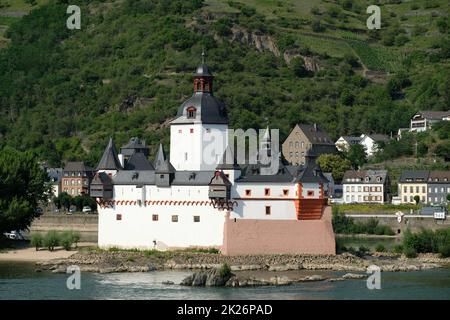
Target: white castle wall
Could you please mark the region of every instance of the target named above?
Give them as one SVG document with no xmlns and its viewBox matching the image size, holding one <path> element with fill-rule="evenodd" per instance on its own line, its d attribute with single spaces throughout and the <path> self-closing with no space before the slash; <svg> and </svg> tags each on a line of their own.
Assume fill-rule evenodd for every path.
<svg viewBox="0 0 450 320">
<path fill-rule="evenodd" d="M 296 196 L 295 184 L 275 183 L 236 183 L 232 189 L 232 198 L 236 199 L 237 205 L 231 213 L 230 218 L 274 220 L 281 220 L 296 219 L 295 205 L 293 200 Z M 266 216 L 266 206 L 270 206 L 271 210 L 271 214 Z M 270 196 L 265 195 L 265 189 L 270 189 Z M 246 190 L 251 190 L 251 196 L 246 195 Z M 283 190 L 288 190 L 288 195 L 284 195 Z"/>
<path fill-rule="evenodd" d="M 224 211 L 220 211 L 208 205 L 173 205 L 168 204 L 148 205 L 143 204 L 137 205 L 116 204 L 111 208 L 106 208 L 99 210 L 99 237 L 98 241 L 100 247 L 141 248 L 150 249 L 154 248 L 161 249 L 169 247 L 217 247 L 221 246 L 223 241 Z M 155 186 L 145 186 L 144 189 L 148 200 L 171 200 L 208 201 L 208 186 L 173 186 L 169 188 L 159 188 Z M 134 186 L 114 186 L 115 201 L 130 200 L 134 201 L 142 195 L 142 191 Z M 178 222 L 172 222 L 172 215 L 178 215 Z M 200 222 L 194 222 L 194 216 L 200 216 Z M 158 215 L 158 221 L 151 220 L 154 214 Z M 121 220 L 117 220 L 117 214 L 121 215 Z M 155 240 L 158 246 L 153 245 Z"/>
<path fill-rule="evenodd" d="M 181 125 L 172 124 L 170 133 L 171 137 L 170 148 L 170 161 L 174 168 L 179 171 L 186 170 L 214 170 L 221 159 L 228 142 L 227 125 L 211 125 L 198 123 L 196 124 L 179 124 Z"/>
</svg>

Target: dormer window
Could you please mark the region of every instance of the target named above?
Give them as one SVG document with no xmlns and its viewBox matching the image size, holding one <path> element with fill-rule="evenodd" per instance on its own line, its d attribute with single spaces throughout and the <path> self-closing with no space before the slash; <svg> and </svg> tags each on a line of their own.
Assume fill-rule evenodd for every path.
<svg viewBox="0 0 450 320">
<path fill-rule="evenodd" d="M 196 108 L 194 107 L 189 107 L 187 110 L 187 117 L 188 119 L 192 119 L 196 117 Z"/>
</svg>

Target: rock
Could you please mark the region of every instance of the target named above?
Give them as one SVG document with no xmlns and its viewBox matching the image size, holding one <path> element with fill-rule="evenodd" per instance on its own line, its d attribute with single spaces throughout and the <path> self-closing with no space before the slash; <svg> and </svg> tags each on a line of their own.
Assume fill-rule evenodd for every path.
<svg viewBox="0 0 450 320">
<path fill-rule="evenodd" d="M 345 279 L 362 279 L 366 277 L 366 275 L 362 274 L 346 273 L 348 274 L 343 275 L 342 278 Z"/>
<path fill-rule="evenodd" d="M 212 269 L 205 271 L 198 271 L 182 280 L 181 285 L 190 286 L 205 286 L 212 287 L 225 286 L 226 284 L 233 275 L 234 274 L 221 275 L 219 269 L 215 268 L 216 269 Z"/>
<path fill-rule="evenodd" d="M 326 279 L 326 281 L 331 282 L 344 281 L 347 279 L 341 278 L 328 278 L 330 279 Z"/>
<path fill-rule="evenodd" d="M 268 270 L 271 271 L 285 271 L 290 270 L 288 266 L 289 265 L 271 265 L 273 266 L 269 266 Z"/>
<path fill-rule="evenodd" d="M 243 264 L 245 265 L 234 265 L 230 267 L 232 271 L 237 271 L 254 270 L 258 270 L 262 269 L 262 266 L 260 265 L 247 265 Z M 220 265 L 219 266 L 220 268 Z"/>
<path fill-rule="evenodd" d="M 313 275 L 309 276 L 306 276 L 304 279 L 304 281 L 322 281 L 323 279 L 323 277 L 319 275 Z"/>
<path fill-rule="evenodd" d="M 205 286 L 207 278 L 207 274 L 204 272 L 196 272 L 198 273 L 194 273 L 194 275 L 191 286 Z"/>
<path fill-rule="evenodd" d="M 194 277 L 194 274 L 191 275 L 185 278 L 181 281 L 180 285 L 187 286 L 192 286 L 193 281 Z"/>
<path fill-rule="evenodd" d="M 235 287 L 239 286 L 239 282 L 236 276 L 232 276 L 225 284 L 226 287 Z"/>
<path fill-rule="evenodd" d="M 268 50 L 278 57 L 280 56 L 280 52 L 273 38 L 270 36 L 265 35 L 257 31 L 253 32 L 242 28 L 236 27 L 231 28 L 232 33 L 232 37 L 231 42 L 239 42 L 246 45 L 253 46 L 259 51 Z"/>
<path fill-rule="evenodd" d="M 148 271 L 156 271 L 157 269 L 156 265 L 150 263 L 148 266 Z"/>
<path fill-rule="evenodd" d="M 66 273 L 66 268 L 61 266 L 59 266 L 59 267 L 51 269 L 52 271 L 52 273 Z"/>
<path fill-rule="evenodd" d="M 299 57 L 304 61 L 305 67 L 308 71 L 315 72 L 320 70 L 320 68 L 317 61 L 314 57 L 310 57 L 306 56 L 300 54 L 297 49 L 293 49 L 285 52 L 284 51 L 283 57 L 286 63 L 290 64 L 292 59 Z"/>
<path fill-rule="evenodd" d="M 163 281 L 162 284 L 165 285 L 174 285 L 174 282 L 172 281 Z"/>
<path fill-rule="evenodd" d="M 293 281 L 287 277 L 285 276 L 277 276 L 275 277 L 271 277 L 269 280 L 270 284 L 275 285 L 290 285 Z"/>
</svg>

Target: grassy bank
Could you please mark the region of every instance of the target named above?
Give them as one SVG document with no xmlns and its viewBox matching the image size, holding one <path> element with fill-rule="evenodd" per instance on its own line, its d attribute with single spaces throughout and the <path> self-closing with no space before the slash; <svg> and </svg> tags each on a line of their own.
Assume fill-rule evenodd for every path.
<svg viewBox="0 0 450 320">
<path fill-rule="evenodd" d="M 422 205 L 406 204 L 397 205 L 387 204 L 343 204 L 339 205 L 333 205 L 333 210 L 339 210 L 340 213 L 351 213 L 355 214 L 359 213 L 363 213 L 367 214 L 374 213 L 393 214 L 398 211 L 408 212 L 409 213 L 411 209 L 415 212 L 421 209 Z"/>
</svg>

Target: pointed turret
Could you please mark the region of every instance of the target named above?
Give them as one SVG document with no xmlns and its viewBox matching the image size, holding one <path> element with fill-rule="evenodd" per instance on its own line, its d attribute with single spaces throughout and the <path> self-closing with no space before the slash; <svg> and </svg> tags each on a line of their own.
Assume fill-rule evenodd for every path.
<svg viewBox="0 0 450 320">
<path fill-rule="evenodd" d="M 167 158 L 166 158 L 164 150 L 162 144 L 160 144 L 159 147 L 155 160 L 155 164 L 154 165 L 156 174 L 157 173 L 169 173 L 174 172 L 174 169 Z"/>
<path fill-rule="evenodd" d="M 157 155 L 156 155 L 154 167 L 155 167 L 155 179 L 157 187 L 169 187 L 174 177 L 175 170 L 166 157 L 164 151 L 162 144 L 160 144 Z"/>
<path fill-rule="evenodd" d="M 107 146 L 98 165 L 96 169 L 96 171 L 114 170 L 118 170 L 122 169 L 121 165 L 119 161 L 116 149 L 112 138 L 110 138 Z"/>
</svg>

